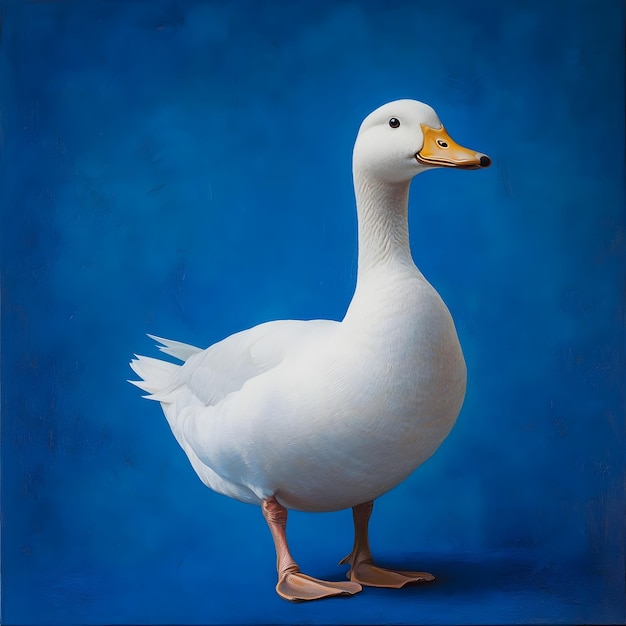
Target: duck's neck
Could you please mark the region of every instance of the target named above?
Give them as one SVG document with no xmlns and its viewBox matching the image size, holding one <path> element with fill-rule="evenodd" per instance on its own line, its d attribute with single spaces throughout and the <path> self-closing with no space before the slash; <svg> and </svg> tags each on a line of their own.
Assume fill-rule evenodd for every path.
<svg viewBox="0 0 626 626">
<path fill-rule="evenodd" d="M 357 285 L 371 272 L 377 268 L 389 264 L 414 268 L 410 250 L 408 226 L 408 204 L 409 182 L 391 184 L 369 179 L 355 171 L 354 180 L 358 217 L 358 268 Z"/>
</svg>

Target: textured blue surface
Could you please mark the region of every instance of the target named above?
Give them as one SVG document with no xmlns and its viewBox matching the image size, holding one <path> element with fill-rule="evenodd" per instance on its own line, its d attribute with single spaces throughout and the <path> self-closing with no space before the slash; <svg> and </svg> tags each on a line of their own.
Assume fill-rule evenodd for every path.
<svg viewBox="0 0 626 626">
<path fill-rule="evenodd" d="M 153 2 L 4 2 L 1 65 L 2 181 L 2 617 L 5 624 L 234 623 L 616 623 L 624 621 L 624 236 L 623 3 L 611 1 L 528 2 L 203 2 L 158 0 Z M 260 510 L 211 493 L 196 479 L 158 408 L 125 382 L 132 352 L 153 353 L 146 331 L 205 346 L 239 329 L 273 318 L 342 317 L 355 279 L 356 239 L 350 156 L 358 124 L 374 107 L 401 96 L 430 102 L 456 140 L 491 155 L 495 166 L 484 172 L 430 171 L 412 184 L 410 220 L 415 261 L 444 297 L 455 317 L 469 367 L 469 391 L 458 425 L 436 456 L 377 505 L 372 523 L 373 550 L 385 562 L 427 569 L 439 576 L 435 584 L 400 591 L 368 590 L 351 599 L 292 605 L 275 596 L 274 553 Z M 292 514 L 289 528 L 294 555 L 311 575 L 342 578 L 337 562 L 352 545 L 350 512 L 321 515 Z"/>
</svg>

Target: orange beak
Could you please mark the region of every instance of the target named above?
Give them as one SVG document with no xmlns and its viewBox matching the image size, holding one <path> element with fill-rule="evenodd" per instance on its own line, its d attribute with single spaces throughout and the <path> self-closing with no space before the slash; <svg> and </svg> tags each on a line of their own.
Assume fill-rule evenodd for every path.
<svg viewBox="0 0 626 626">
<path fill-rule="evenodd" d="M 463 147 L 452 140 L 443 126 L 439 129 L 435 129 L 422 123 L 424 142 L 422 149 L 415 155 L 416 160 L 422 164 L 437 167 L 450 167 L 462 169 L 477 169 L 489 167 L 492 160 L 486 155 Z"/>
</svg>

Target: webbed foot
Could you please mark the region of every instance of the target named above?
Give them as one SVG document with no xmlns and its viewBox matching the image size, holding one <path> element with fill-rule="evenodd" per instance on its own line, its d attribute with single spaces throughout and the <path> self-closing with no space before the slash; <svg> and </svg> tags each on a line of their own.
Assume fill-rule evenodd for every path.
<svg viewBox="0 0 626 626">
<path fill-rule="evenodd" d="M 275 544 L 277 559 L 278 582 L 276 586 L 277 593 L 284 599 L 295 602 L 315 600 L 335 596 L 343 596 L 356 594 L 363 589 L 358 582 L 331 582 L 316 579 L 302 573 L 291 555 L 288 547 L 286 535 L 287 509 L 280 504 L 273 496 L 262 501 L 262 511 L 267 522 Z"/>
<path fill-rule="evenodd" d="M 276 587 L 277 593 L 284 599 L 295 602 L 315 600 L 335 596 L 344 596 L 356 594 L 362 590 L 362 586 L 356 582 L 333 582 L 320 580 L 309 576 L 299 572 L 290 572 L 282 575 Z"/>
<path fill-rule="evenodd" d="M 400 588 L 410 583 L 425 582 L 434 580 L 435 576 L 426 572 L 395 570 L 378 567 L 374 563 L 369 546 L 368 531 L 369 520 L 373 509 L 373 501 L 369 501 L 353 507 L 353 516 L 355 531 L 354 547 L 350 554 L 339 563 L 341 564 L 349 564 L 350 568 L 346 577 L 351 581 L 366 586 L 392 588 Z"/>
<path fill-rule="evenodd" d="M 352 564 L 352 555 L 351 554 L 340 562 L 340 564 L 350 564 L 350 568 L 346 575 L 349 580 L 364 586 L 391 588 L 401 588 L 407 584 L 421 582 L 428 582 L 434 580 L 435 577 L 431 574 L 426 572 L 422 572 L 388 569 L 376 566 L 372 561 Z"/>
</svg>

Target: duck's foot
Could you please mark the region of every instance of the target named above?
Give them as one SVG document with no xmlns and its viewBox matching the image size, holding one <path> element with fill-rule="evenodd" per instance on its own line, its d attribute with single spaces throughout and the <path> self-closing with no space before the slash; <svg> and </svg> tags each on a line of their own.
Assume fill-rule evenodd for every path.
<svg viewBox="0 0 626 626">
<path fill-rule="evenodd" d="M 299 572 L 290 572 L 284 574 L 280 579 L 276 587 L 277 593 L 283 598 L 290 601 L 295 602 L 315 600 L 335 596 L 341 596 L 354 595 L 362 590 L 362 586 L 357 582 L 332 582 L 319 580 Z"/>
<path fill-rule="evenodd" d="M 350 580 L 364 586 L 388 588 L 400 588 L 408 584 L 422 582 L 427 582 L 431 581 L 435 578 L 432 574 L 425 572 L 386 569 L 374 565 L 372 561 L 363 561 L 356 563 L 352 563 L 352 555 L 351 554 L 340 562 L 340 564 L 350 564 L 350 569 L 345 576 Z"/>
</svg>

